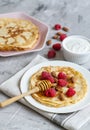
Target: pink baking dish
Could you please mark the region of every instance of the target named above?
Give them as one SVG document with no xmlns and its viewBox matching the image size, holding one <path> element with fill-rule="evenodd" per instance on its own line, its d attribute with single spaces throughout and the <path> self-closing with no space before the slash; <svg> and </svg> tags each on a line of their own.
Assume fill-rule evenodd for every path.
<svg viewBox="0 0 90 130">
<path fill-rule="evenodd" d="M 30 16 L 27 14 L 23 12 L 12 12 L 14 13 L 10 13 L 0 14 L 0 18 L 7 18 L 5 17 L 12 18 L 18 18 L 32 21 L 34 24 L 38 26 L 40 35 L 39 40 L 37 42 L 37 46 L 32 49 L 33 50 L 19 51 L 18 52 L 12 51 L 6 51 L 4 52 L 0 51 L 0 56 L 5 57 L 19 55 L 28 53 L 33 52 L 39 51 L 43 49 L 45 45 L 46 39 L 48 34 L 48 30 L 49 30 L 47 25 L 40 21 L 36 19 L 31 16 Z"/>
</svg>

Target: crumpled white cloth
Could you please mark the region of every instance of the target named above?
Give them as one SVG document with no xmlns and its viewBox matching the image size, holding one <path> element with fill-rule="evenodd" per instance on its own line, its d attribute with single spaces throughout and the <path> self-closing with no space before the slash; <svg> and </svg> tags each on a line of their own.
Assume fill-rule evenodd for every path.
<svg viewBox="0 0 90 130">
<path fill-rule="evenodd" d="M 20 100 L 20 102 L 36 111 L 42 115 L 46 117 L 56 123 L 65 128 L 69 130 L 76 130 L 82 127 L 90 118 L 90 107 L 88 107 L 80 111 L 70 114 L 64 115 L 66 114 L 58 114 L 45 112 L 31 105 L 30 105 L 24 98 Z M 12 97 L 20 94 L 19 83 L 22 76 L 30 67 L 32 67 L 37 64 L 43 62 L 47 61 L 48 60 L 43 57 L 39 55 L 37 55 L 29 64 L 20 71 L 17 73 L 12 77 L 0 85 L 0 91 L 1 91 L 10 97 Z M 13 86 L 13 90 L 12 88 Z"/>
</svg>

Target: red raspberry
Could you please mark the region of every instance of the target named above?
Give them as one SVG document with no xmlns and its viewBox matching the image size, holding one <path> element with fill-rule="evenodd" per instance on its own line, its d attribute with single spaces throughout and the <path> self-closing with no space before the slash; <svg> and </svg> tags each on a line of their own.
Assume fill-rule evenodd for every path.
<svg viewBox="0 0 90 130">
<path fill-rule="evenodd" d="M 73 97 L 71 96 L 75 95 L 76 91 L 72 88 L 69 88 L 66 93 L 67 97 Z"/>
<path fill-rule="evenodd" d="M 53 97 L 56 96 L 56 90 L 54 88 L 50 88 L 45 91 L 45 96 L 49 97 Z"/>
<path fill-rule="evenodd" d="M 53 45 L 53 49 L 55 49 L 57 51 L 61 49 L 61 44 L 59 43 L 57 43 Z"/>
<path fill-rule="evenodd" d="M 63 79 L 59 79 L 58 81 L 58 85 L 62 87 L 66 86 L 67 85 L 67 81 Z"/>
<path fill-rule="evenodd" d="M 55 81 L 53 77 L 51 76 L 50 76 L 46 79 L 48 80 L 52 83 L 56 82 Z"/>
<path fill-rule="evenodd" d="M 41 75 L 41 77 L 43 80 L 48 78 L 50 75 L 51 74 L 46 71 L 43 71 Z"/>
<path fill-rule="evenodd" d="M 50 50 L 48 53 L 48 58 L 54 58 L 56 56 L 56 52 L 54 50 Z"/>
<path fill-rule="evenodd" d="M 59 24 L 55 24 L 54 28 L 56 29 L 54 30 L 60 30 L 61 29 L 61 25 Z"/>
<path fill-rule="evenodd" d="M 61 34 L 60 36 L 60 40 L 62 41 L 68 36 L 65 34 Z"/>
<path fill-rule="evenodd" d="M 58 79 L 66 79 L 67 77 L 65 73 L 64 72 L 60 72 L 58 75 Z"/>
<path fill-rule="evenodd" d="M 43 71 L 41 75 L 41 78 L 44 80 L 48 80 L 52 83 L 56 82 L 55 81 L 51 74 L 49 72 L 45 71 Z"/>
</svg>

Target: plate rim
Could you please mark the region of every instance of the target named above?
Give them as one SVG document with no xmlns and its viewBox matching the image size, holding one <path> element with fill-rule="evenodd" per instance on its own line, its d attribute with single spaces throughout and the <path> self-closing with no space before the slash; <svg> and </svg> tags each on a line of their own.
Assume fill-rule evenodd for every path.
<svg viewBox="0 0 90 130">
<path fill-rule="evenodd" d="M 57 108 L 52 109 L 52 107 L 48 107 L 40 103 L 33 98 L 34 97 L 28 96 L 24 97 L 24 98 L 28 103 L 41 110 L 44 111 L 52 113 L 69 113 L 77 111 L 82 109 L 88 106 L 89 105 L 90 105 L 89 101 L 88 104 L 83 105 L 81 108 L 74 108 L 74 106 L 77 107 L 81 102 L 84 103 L 84 100 L 89 99 L 87 97 L 89 96 L 86 96 L 90 94 L 88 94 L 90 91 L 89 87 L 88 86 L 89 91 L 88 89 L 89 92 L 87 92 L 84 98 L 80 101 L 75 104 L 68 106 Z M 22 85 L 23 77 L 24 79 L 26 74 L 27 76 L 27 73 L 32 69 L 36 69 L 34 68 L 40 67 L 38 69 L 42 67 L 44 66 L 42 65 L 46 66 L 47 63 L 51 64 L 51 65 L 55 63 L 57 64 L 58 63 L 65 63 L 71 65 L 69 66 L 77 70 L 78 71 L 80 70 L 77 69 L 82 69 L 80 71 L 82 73 L 81 71 L 83 70 L 84 71 L 90 75 L 90 72 L 85 68 L 77 64 L 71 62 L 65 61 L 61 60 L 63 61 L 56 60 L 52 60 L 54 61 L 48 61 L 40 63 L 32 67 L 25 72 L 22 77 L 20 83 L 20 89 L 21 93 L 23 93 L 22 89 Z M 36 103 L 36 105 L 39 104 L 39 106 L 35 106 L 32 102 L 30 102 L 28 98 L 31 97 L 30 99 L 33 99 Z M 60 108 L 68 108 L 68 110 L 66 111 L 60 111 L 62 110 L 57 111 L 58 109 L 62 109 Z M 78 67 L 80 68 L 76 69 L 76 67 Z M 84 78 L 85 76 L 85 75 L 83 72 Z M 88 79 L 89 83 L 87 84 L 90 84 L 90 82 Z M 45 106 L 43 108 L 40 106 Z M 68 65 L 64 65 L 62 66 L 66 66 Z M 39 70 L 35 70 L 33 71 L 37 71 Z M 74 67 L 71 66 L 75 65 L 74 66 Z M 33 74 L 32 72 L 31 76 Z M 55 64 L 54 66 L 56 66 Z M 90 96 L 89 97 L 90 99 Z M 51 109 L 48 109 L 49 108 Z"/>
</svg>

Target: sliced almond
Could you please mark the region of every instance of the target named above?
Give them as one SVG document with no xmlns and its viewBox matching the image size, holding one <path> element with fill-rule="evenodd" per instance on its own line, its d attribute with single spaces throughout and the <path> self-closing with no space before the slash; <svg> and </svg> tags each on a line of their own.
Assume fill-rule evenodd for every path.
<svg viewBox="0 0 90 130">
<path fill-rule="evenodd" d="M 57 32 L 56 35 L 60 36 L 60 35 L 64 33 L 60 32 Z"/>
<path fill-rule="evenodd" d="M 52 44 L 52 40 L 48 40 L 46 43 L 47 45 L 51 45 Z"/>
<path fill-rule="evenodd" d="M 69 28 L 65 27 L 63 27 L 62 30 L 66 32 L 70 31 L 69 30 Z"/>
<path fill-rule="evenodd" d="M 53 77 L 57 78 L 57 75 L 55 71 L 52 71 L 51 74 Z"/>
<path fill-rule="evenodd" d="M 58 39 L 58 35 L 55 35 L 51 38 L 55 39 Z"/>
<path fill-rule="evenodd" d="M 64 94 L 62 93 L 60 93 L 59 96 L 60 100 L 62 101 L 66 100 L 66 98 Z"/>
</svg>

